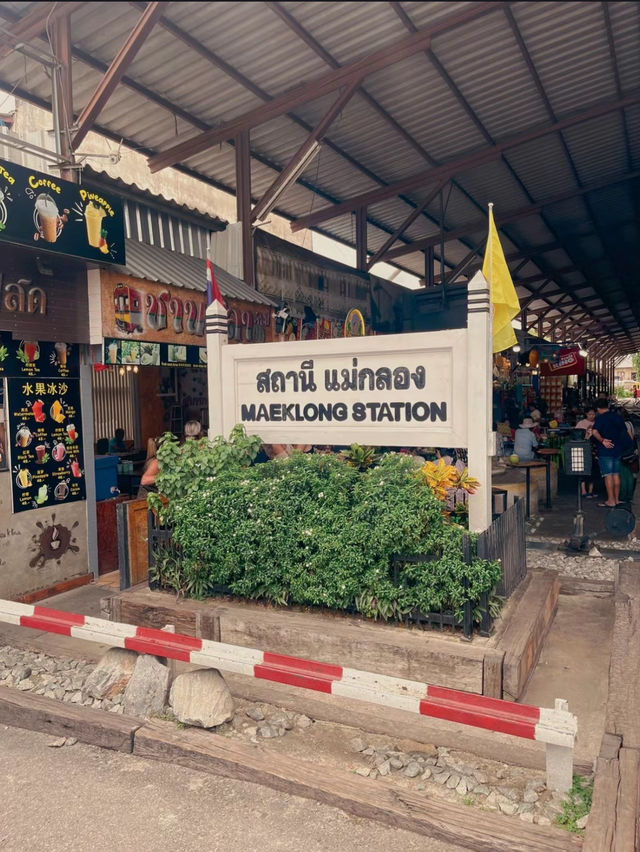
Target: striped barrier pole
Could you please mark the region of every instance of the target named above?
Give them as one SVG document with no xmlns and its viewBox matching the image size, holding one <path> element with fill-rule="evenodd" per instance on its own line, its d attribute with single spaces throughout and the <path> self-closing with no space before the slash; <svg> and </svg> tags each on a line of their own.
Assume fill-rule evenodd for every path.
<svg viewBox="0 0 640 852">
<path fill-rule="evenodd" d="M 0 622 L 73 637 L 297 687 L 357 700 L 546 743 L 547 787 L 564 792 L 571 788 L 573 772 L 573 752 L 577 731 L 577 720 L 563 699 L 557 699 L 553 709 L 524 705 L 430 684 L 367 672 L 331 664 L 252 649 L 98 618 L 0 599 Z"/>
</svg>

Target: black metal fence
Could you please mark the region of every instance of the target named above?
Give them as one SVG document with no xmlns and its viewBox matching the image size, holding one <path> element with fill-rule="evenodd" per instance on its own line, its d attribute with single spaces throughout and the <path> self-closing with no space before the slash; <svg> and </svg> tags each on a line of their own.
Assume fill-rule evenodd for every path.
<svg viewBox="0 0 640 852">
<path fill-rule="evenodd" d="M 514 504 L 496 518 L 488 529 L 478 535 L 475 544 L 470 536 L 463 537 L 464 560 L 470 563 L 474 556 L 489 560 L 500 560 L 502 567 L 502 579 L 496 589 L 497 595 L 509 597 L 526 574 L 525 500 L 516 500 Z M 475 624 L 480 635 L 488 637 L 492 624 L 488 594 L 484 594 L 479 601 L 466 600 L 461 619 L 451 612 L 445 611 L 425 613 L 417 610 L 391 619 L 397 623 L 410 624 L 422 629 L 426 627 L 440 629 L 447 627 L 462 630 L 464 636 L 470 640 Z M 172 538 L 172 530 L 168 525 L 160 523 L 156 514 L 148 511 L 148 542 L 149 566 L 153 566 L 155 554 L 162 550 L 177 550 Z M 406 555 L 397 553 L 391 560 L 392 582 L 398 586 L 401 582 L 401 570 L 403 564 L 434 561 L 439 557 L 434 554 Z M 217 593 L 234 596 L 230 589 L 218 588 Z"/>
<path fill-rule="evenodd" d="M 496 518 L 488 529 L 478 535 L 476 547 L 478 557 L 489 560 L 500 560 L 503 572 L 502 579 L 497 588 L 497 594 L 506 597 L 510 596 L 526 574 L 525 500 L 516 499 L 513 504 Z"/>
</svg>

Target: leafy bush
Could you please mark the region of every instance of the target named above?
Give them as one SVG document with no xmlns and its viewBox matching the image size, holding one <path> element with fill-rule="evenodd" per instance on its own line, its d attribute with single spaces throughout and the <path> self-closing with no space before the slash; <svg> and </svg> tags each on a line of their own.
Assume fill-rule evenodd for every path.
<svg viewBox="0 0 640 852">
<path fill-rule="evenodd" d="M 199 441 L 181 448 L 167 439 L 158 454 L 162 472 L 156 483 L 170 501 L 164 512 L 173 526 L 173 537 L 181 552 L 181 577 L 176 579 L 175 570 L 163 571 L 165 584 L 180 592 L 199 597 L 225 588 L 242 597 L 263 599 L 282 604 L 317 605 L 340 609 L 356 608 L 366 616 L 386 618 L 419 609 L 453 611 L 459 615 L 468 596 L 476 603 L 482 594 L 491 591 L 500 577 L 500 565 L 475 558 L 469 566 L 462 559 L 462 528 L 445 520 L 441 503 L 425 485 L 411 457 L 394 453 L 383 456 L 377 466 L 362 470 L 333 455 L 294 454 L 291 458 L 247 466 L 260 445 L 236 428 L 228 443 L 220 441 L 210 447 Z M 395 583 L 390 569 L 392 554 L 432 553 L 433 562 L 405 565 Z"/>
</svg>

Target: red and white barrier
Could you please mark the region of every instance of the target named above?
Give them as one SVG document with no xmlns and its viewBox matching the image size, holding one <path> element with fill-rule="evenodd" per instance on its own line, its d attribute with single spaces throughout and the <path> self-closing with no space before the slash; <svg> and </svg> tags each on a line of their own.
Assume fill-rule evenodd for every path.
<svg viewBox="0 0 640 852">
<path fill-rule="evenodd" d="M 326 663 L 293 657 L 122 623 L 31 605 L 0 600 L 0 621 L 109 645 L 302 688 L 359 700 L 423 715 L 543 742 L 547 745 L 547 783 L 550 788 L 565 791 L 571 787 L 573 770 L 573 751 L 577 730 L 577 718 L 568 712 L 566 700 L 558 699 L 554 709 L 519 704 L 425 683 L 361 671 Z"/>
</svg>

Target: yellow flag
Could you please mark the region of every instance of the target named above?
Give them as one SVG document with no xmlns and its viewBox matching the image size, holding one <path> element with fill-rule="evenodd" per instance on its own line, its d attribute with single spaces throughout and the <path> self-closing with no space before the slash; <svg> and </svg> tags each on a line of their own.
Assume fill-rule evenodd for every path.
<svg viewBox="0 0 640 852">
<path fill-rule="evenodd" d="M 493 321 L 493 352 L 497 353 L 516 344 L 517 339 L 510 321 L 520 313 L 519 301 L 504 255 L 494 220 L 492 204 L 489 208 L 489 230 L 482 271 L 490 286 L 491 301 L 494 308 Z"/>
</svg>

